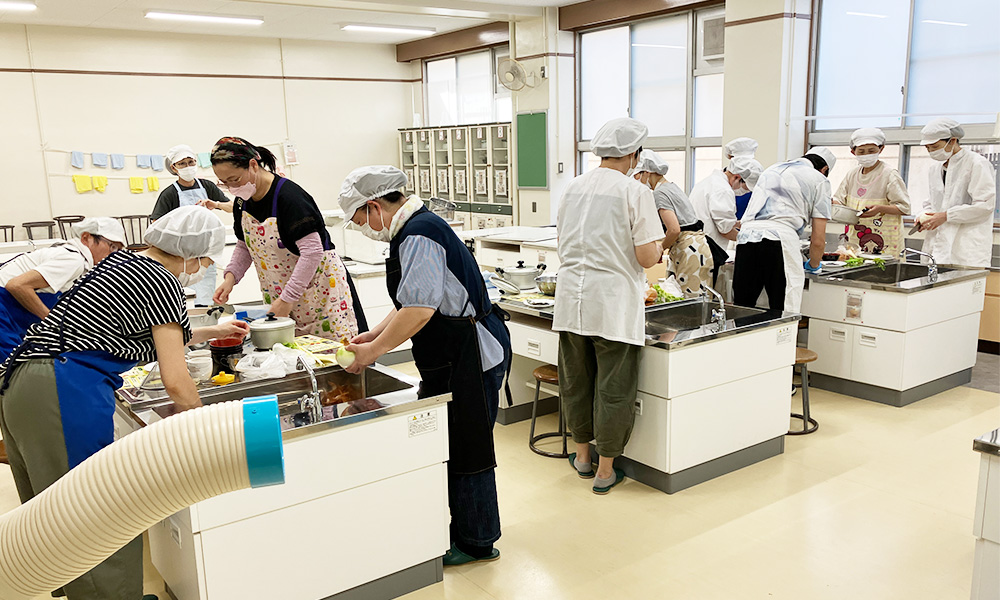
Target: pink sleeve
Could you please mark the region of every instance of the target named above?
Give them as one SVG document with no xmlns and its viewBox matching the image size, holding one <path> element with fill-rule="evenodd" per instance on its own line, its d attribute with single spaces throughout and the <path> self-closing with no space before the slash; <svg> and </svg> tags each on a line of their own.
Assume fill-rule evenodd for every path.
<svg viewBox="0 0 1000 600">
<path fill-rule="evenodd" d="M 323 257 L 324 251 L 321 239 L 318 233 L 313 232 L 296 241 L 299 252 L 299 256 L 293 271 L 280 296 L 281 300 L 293 304 L 298 302 L 310 283 Z"/>
<path fill-rule="evenodd" d="M 223 274 L 228 273 L 232 273 L 235 278 L 235 283 L 239 283 L 252 263 L 252 258 L 244 241 L 239 240 L 230 261 Z"/>
</svg>

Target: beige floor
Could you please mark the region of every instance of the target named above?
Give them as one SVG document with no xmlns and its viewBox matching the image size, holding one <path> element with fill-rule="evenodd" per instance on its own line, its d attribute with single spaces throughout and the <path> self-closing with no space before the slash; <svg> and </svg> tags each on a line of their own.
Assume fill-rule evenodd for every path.
<svg viewBox="0 0 1000 600">
<path fill-rule="evenodd" d="M 407 600 L 713 599 L 962 600 L 969 598 L 973 556 L 972 519 L 980 458 L 971 448 L 973 438 L 1000 425 L 1000 395 L 963 386 L 902 409 L 812 390 L 813 414 L 822 423 L 818 432 L 804 437 L 787 437 L 785 454 L 670 496 L 629 480 L 606 497 L 592 495 L 588 482 L 576 478 L 565 461 L 534 456 L 526 447 L 527 423 L 497 428 L 498 478 L 503 525 L 502 558 L 494 563 L 447 569 L 444 582 L 406 596 Z M 6 467 L 0 466 L 0 513 L 19 504 Z M 148 592 L 160 593 L 163 582 L 147 567 Z M 555 425 L 550 415 L 543 426 Z"/>
</svg>

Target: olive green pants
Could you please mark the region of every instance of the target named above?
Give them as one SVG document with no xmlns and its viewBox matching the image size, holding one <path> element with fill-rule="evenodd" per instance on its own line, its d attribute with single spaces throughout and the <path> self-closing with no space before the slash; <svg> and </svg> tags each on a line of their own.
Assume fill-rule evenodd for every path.
<svg viewBox="0 0 1000 600">
<path fill-rule="evenodd" d="M 576 444 L 596 441 L 597 454 L 611 458 L 621 455 L 630 437 L 634 422 L 634 407 L 637 394 L 639 355 L 642 346 L 610 341 L 597 337 L 589 337 L 567 332 L 559 332 L 559 392 L 567 425 Z"/>
<path fill-rule="evenodd" d="M 0 398 L 0 430 L 6 445 L 12 473 L 21 502 L 25 503 L 54 483 L 69 471 L 54 369 L 52 359 L 33 359 L 16 367 L 8 389 Z M 142 540 L 139 536 L 99 565 L 53 594 L 64 595 L 70 600 L 139 600 L 143 597 L 142 552 Z"/>
</svg>

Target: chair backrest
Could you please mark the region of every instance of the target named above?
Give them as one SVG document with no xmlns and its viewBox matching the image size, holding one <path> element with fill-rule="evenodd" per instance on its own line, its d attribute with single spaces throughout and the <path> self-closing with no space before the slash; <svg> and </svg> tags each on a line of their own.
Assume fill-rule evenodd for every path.
<svg viewBox="0 0 1000 600">
<path fill-rule="evenodd" d="M 34 240 L 33 233 L 33 229 L 39 228 L 43 228 L 47 229 L 47 239 L 53 238 L 54 234 L 54 230 L 56 223 L 55 221 L 39 221 L 35 222 L 26 222 L 21 225 L 26 229 L 26 233 L 29 240 Z"/>
<path fill-rule="evenodd" d="M 0 236 L 2 236 L 4 242 L 10 242 L 14 241 L 14 233 L 15 225 L 0 225 Z"/>
<path fill-rule="evenodd" d="M 61 237 L 65 240 L 69 240 L 69 236 L 67 229 L 69 225 L 82 221 L 85 217 L 82 215 L 65 215 L 53 217 L 55 221 L 58 225 Z"/>
<path fill-rule="evenodd" d="M 144 249 L 148 247 L 143 240 L 145 231 L 149 224 L 149 219 L 148 215 L 132 215 L 128 216 L 122 216 L 118 217 L 124 227 L 127 246 L 131 250 Z"/>
</svg>

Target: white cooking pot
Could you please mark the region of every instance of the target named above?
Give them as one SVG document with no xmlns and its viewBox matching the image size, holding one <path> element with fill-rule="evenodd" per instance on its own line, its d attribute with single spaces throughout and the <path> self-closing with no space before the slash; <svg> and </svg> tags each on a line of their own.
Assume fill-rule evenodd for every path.
<svg viewBox="0 0 1000 600">
<path fill-rule="evenodd" d="M 531 289 L 536 287 L 535 278 L 542 274 L 546 267 L 544 263 L 539 264 L 534 267 L 529 267 L 524 265 L 524 261 L 518 261 L 517 266 L 509 269 L 504 269 L 500 267 L 496 267 L 496 272 L 501 278 L 522 290 Z"/>
<path fill-rule="evenodd" d="M 295 335 L 295 321 L 287 317 L 276 317 L 274 313 L 268 313 L 266 319 L 258 319 L 249 323 L 251 341 L 256 348 L 262 350 L 269 350 L 275 343 L 292 343 Z"/>
</svg>

